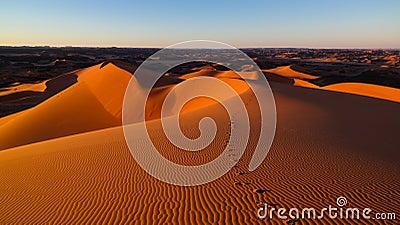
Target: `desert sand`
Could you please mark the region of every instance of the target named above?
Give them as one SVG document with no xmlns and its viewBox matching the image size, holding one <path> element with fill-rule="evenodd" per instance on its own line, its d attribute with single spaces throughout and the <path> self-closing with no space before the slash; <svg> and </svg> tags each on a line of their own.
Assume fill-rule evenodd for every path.
<svg viewBox="0 0 400 225">
<path fill-rule="evenodd" d="M 321 208 L 336 204 L 336 197 L 345 196 L 352 207 L 370 207 L 376 212 L 399 212 L 400 200 L 400 154 L 398 150 L 400 126 L 400 104 L 394 102 L 354 95 L 293 86 L 292 83 L 271 82 L 277 108 L 277 128 L 275 140 L 265 161 L 253 173 L 247 170 L 260 127 L 257 107 L 252 104 L 247 104 L 247 109 L 250 115 L 251 135 L 248 147 L 239 162 L 231 171 L 214 182 L 194 187 L 180 187 L 161 182 L 148 174 L 134 161 L 125 142 L 120 120 L 122 99 L 126 85 L 131 75 L 128 71 L 110 63 L 102 67 L 98 65 L 79 72 L 77 83 L 35 107 L 1 119 L 0 131 L 1 138 L 0 165 L 0 223 L 70 223 L 79 224 L 93 222 L 109 223 L 212 224 L 277 224 L 298 222 L 302 224 L 341 224 L 354 221 L 344 221 L 328 219 L 318 220 L 262 220 L 257 218 L 257 209 L 264 203 L 277 207 L 310 207 Z M 210 116 L 216 119 L 218 130 L 216 139 L 200 153 L 189 153 L 171 146 L 163 133 L 158 114 L 160 102 L 174 85 L 163 84 L 153 92 L 148 103 L 149 107 L 147 127 L 155 144 L 164 156 L 174 162 L 189 165 L 201 164 L 215 158 L 223 149 L 229 136 L 229 122 L 225 111 L 220 105 L 207 99 L 197 99 L 187 105 L 181 115 L 181 126 L 187 136 L 192 137 L 199 135 L 197 123 L 203 116 Z M 254 97 L 244 81 L 239 80 L 223 71 L 223 79 L 238 91 L 245 104 L 253 101 Z M 222 73 L 205 74 L 201 72 L 197 74 L 189 74 L 180 78 L 186 79 L 200 75 L 218 76 Z M 385 224 L 378 220 L 362 220 L 357 222 L 375 224 Z M 400 219 L 385 222 L 398 225 Z"/>
<path fill-rule="evenodd" d="M 279 75 L 280 76 L 289 78 L 308 79 L 315 79 L 319 77 L 317 76 L 316 76 L 300 72 L 296 71 L 291 68 L 291 66 L 280 66 L 282 67 L 277 67 L 272 69 L 262 70 L 263 72 L 267 72 Z"/>
<path fill-rule="evenodd" d="M 0 91 L 0 96 L 3 96 L 11 94 L 25 91 L 44 92 L 46 88 L 46 82 L 38 82 L 40 83 L 30 84 L 21 84 L 11 87 L 5 88 L 1 88 Z"/>
<path fill-rule="evenodd" d="M 395 88 L 387 87 L 379 85 L 360 83 L 339 83 L 320 87 L 309 82 L 302 80 L 298 79 L 294 79 L 295 81 L 295 86 L 305 87 L 337 92 L 353 94 L 358 95 L 365 96 L 387 100 L 389 101 L 400 102 L 400 90 Z"/>
<path fill-rule="evenodd" d="M 400 102 L 400 90 L 396 88 L 389 87 L 380 85 L 352 82 L 346 82 L 328 85 L 320 87 L 307 81 L 318 78 L 318 76 L 315 76 L 293 70 L 290 66 L 281 66 L 283 67 L 272 68 L 274 69 L 263 70 L 263 72 L 270 73 L 277 75 L 283 78 L 290 78 L 290 80 L 294 81 L 294 86 L 310 88 L 351 94 L 365 96 L 369 97 L 382 99 L 396 102 Z"/>
<path fill-rule="evenodd" d="M 53 138 L 120 125 L 121 115 L 121 107 L 124 94 L 122 90 L 124 90 L 131 76 L 130 73 L 110 64 L 100 70 L 100 65 L 88 68 L 78 72 L 78 82 L 48 99 L 42 103 L 21 113 L 16 117 L 11 115 L 9 119 L 3 120 L 0 130 L 0 134 L 3 138 L 0 142 L 1 149 L 40 141 Z"/>
</svg>

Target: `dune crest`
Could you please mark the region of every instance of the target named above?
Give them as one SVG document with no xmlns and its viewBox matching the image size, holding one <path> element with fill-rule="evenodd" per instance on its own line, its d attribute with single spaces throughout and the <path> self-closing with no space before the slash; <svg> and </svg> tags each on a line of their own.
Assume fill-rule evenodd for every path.
<svg viewBox="0 0 400 225">
<path fill-rule="evenodd" d="M 397 102 L 400 102 L 400 89 L 371 84 L 361 83 L 339 83 L 320 87 L 309 82 L 302 80 L 294 78 L 295 82 L 294 86 L 302 87 L 311 88 L 322 90 L 332 91 L 336 92 L 352 94 L 380 99 Z"/>
<path fill-rule="evenodd" d="M 400 102 L 400 90 L 396 88 L 387 87 L 379 85 L 360 83 L 337 83 L 339 84 L 334 84 L 326 86 L 325 86 L 321 89 L 326 90 L 340 92 L 353 94 L 365 96 L 382 99 L 391 101 Z"/>
<path fill-rule="evenodd" d="M 263 72 L 267 72 L 266 76 L 269 77 L 268 73 L 270 73 L 286 78 L 293 80 L 293 84 L 294 86 L 310 88 L 351 94 L 370 97 L 380 99 L 397 102 L 400 102 L 400 89 L 379 85 L 362 83 L 356 82 L 350 82 L 333 84 L 320 87 L 306 80 L 319 78 L 315 76 L 295 71 L 288 66 L 281 66 L 273 69 L 263 70 Z"/>
<path fill-rule="evenodd" d="M 315 79 L 319 77 L 317 76 L 311 75 L 293 70 L 291 67 L 292 66 L 281 66 L 271 69 L 262 70 L 263 72 L 267 72 L 279 75 L 285 77 L 289 78 L 306 79 Z"/>
<path fill-rule="evenodd" d="M 8 95 L 14 93 L 25 91 L 42 92 L 44 92 L 46 88 L 46 81 L 43 81 L 45 82 L 41 82 L 32 84 L 22 84 L 10 87 L 0 89 L 0 96 L 3 96 Z"/>
</svg>

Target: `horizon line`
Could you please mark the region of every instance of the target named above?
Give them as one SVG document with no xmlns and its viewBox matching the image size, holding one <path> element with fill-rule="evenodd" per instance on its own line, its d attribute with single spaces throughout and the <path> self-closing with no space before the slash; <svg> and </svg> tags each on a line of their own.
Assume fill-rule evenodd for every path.
<svg viewBox="0 0 400 225">
<path fill-rule="evenodd" d="M 166 47 L 152 46 L 102 46 L 80 45 L 0 45 L 0 48 L 8 47 L 15 48 L 27 47 L 28 48 L 109 48 L 130 49 L 162 49 Z M 241 49 L 313 49 L 317 50 L 321 49 L 321 50 L 325 49 L 326 50 L 333 49 L 342 50 L 340 49 L 347 50 L 400 50 L 400 47 L 310 47 L 306 46 L 304 47 L 292 46 L 294 47 L 286 46 L 264 46 L 256 47 L 252 46 L 242 47 L 237 47 L 233 46 L 236 48 Z"/>
</svg>

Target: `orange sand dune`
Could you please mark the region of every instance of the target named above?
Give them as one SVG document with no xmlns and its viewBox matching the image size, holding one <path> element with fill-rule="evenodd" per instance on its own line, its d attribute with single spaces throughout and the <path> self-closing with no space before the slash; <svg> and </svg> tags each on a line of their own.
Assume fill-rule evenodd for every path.
<svg viewBox="0 0 400 225">
<path fill-rule="evenodd" d="M 400 89 L 371 84 L 361 83 L 339 83 L 320 87 L 309 82 L 297 79 L 293 79 L 295 80 L 295 86 L 303 87 L 312 88 L 331 91 L 346 93 L 358 95 L 370 97 L 387 100 L 396 102 L 400 102 Z"/>
<path fill-rule="evenodd" d="M 46 81 L 42 82 L 41 82 L 33 84 L 21 84 L 16 86 L 5 88 L 0 88 L 0 96 L 3 96 L 18 92 L 25 91 L 44 92 L 46 88 Z"/>
<path fill-rule="evenodd" d="M 5 88 L 0 89 L 0 101 L 14 101 L 19 99 L 17 98 L 29 98 L 30 101 L 40 101 L 52 96 L 63 90 L 67 88 L 76 82 L 77 75 L 75 74 L 82 70 L 77 70 L 70 72 L 51 79 L 45 80 L 45 81 L 33 84 L 21 84 L 16 86 Z"/>
<path fill-rule="evenodd" d="M 309 82 L 299 79 L 293 79 L 294 81 L 294 86 L 303 87 L 312 88 L 321 89 L 320 87 Z"/>
<path fill-rule="evenodd" d="M 4 88 L 0 88 L 0 96 L 2 101 L 11 99 L 19 97 L 25 97 L 23 92 L 30 93 L 38 93 L 46 95 L 44 96 L 40 96 L 44 99 L 49 96 L 54 95 L 59 92 L 76 82 L 75 74 L 82 70 L 76 70 L 71 72 L 61 75 L 57 77 L 40 82 L 32 84 L 20 84 L 15 86 Z"/>
<path fill-rule="evenodd" d="M 123 69 L 130 67 L 117 61 L 117 65 L 110 63 L 105 63 L 84 69 L 76 73 L 78 82 L 35 107 L 0 119 L 0 136 L 5 137 L 0 140 L 0 149 L 4 149 L 17 146 L 64 136 L 111 127 L 121 125 L 122 115 L 122 104 L 126 87 L 129 81 L 132 77 L 131 73 Z M 146 105 L 146 119 L 149 120 L 160 118 L 162 103 L 166 96 L 171 91 L 171 85 L 183 80 L 179 78 L 163 77 L 157 82 L 156 87 L 151 92 Z M 185 112 L 208 106 L 217 103 L 210 99 L 198 98 L 194 101 L 192 101 L 183 108 Z M 233 88 L 239 93 L 245 91 L 248 87 L 242 88 L 244 82 L 239 80 L 224 78 L 220 78 Z M 230 72 L 230 76 L 234 76 L 234 72 Z"/>
<path fill-rule="evenodd" d="M 121 127 L 112 128 L 64 137 L 5 150 L 0 152 L 0 215 L 0 223 L 69 223 L 73 224 L 96 223 L 220 224 L 291 224 L 289 220 L 270 219 L 261 220 L 256 217 L 258 208 L 264 203 L 277 207 L 314 207 L 318 209 L 331 205 L 336 207 L 336 198 L 344 195 L 348 200 L 348 206 L 373 209 L 372 215 L 377 212 L 399 212 L 400 200 L 400 154 L 398 150 L 400 126 L 400 107 L 397 103 L 339 93 L 308 89 L 272 83 L 277 106 L 278 120 L 276 137 L 267 158 L 259 168 L 252 172 L 247 170 L 259 127 L 257 106 L 247 104 L 250 115 L 252 134 L 249 147 L 236 167 L 216 181 L 196 187 L 183 187 L 166 184 L 148 175 L 133 159 L 126 145 Z M 155 144 L 165 157 L 178 163 L 190 165 L 210 161 L 224 148 L 229 137 L 229 125 L 219 104 L 186 113 L 181 116 L 182 128 L 190 136 L 197 136 L 197 123 L 202 117 L 210 115 L 216 119 L 219 133 L 205 154 L 185 152 L 172 147 L 163 134 L 159 120 L 151 120 L 147 125 Z M 333 220 L 326 217 L 320 220 L 299 219 L 297 224 L 331 224 L 358 223 L 383 224 L 378 220 Z M 241 94 L 246 104 L 254 100 L 251 92 L 246 91 Z M 389 224 L 398 224 L 400 219 L 385 221 Z"/>
<path fill-rule="evenodd" d="M 315 79 L 319 77 L 296 71 L 291 68 L 291 66 L 280 66 L 282 67 L 278 67 L 271 69 L 262 70 L 263 72 L 267 72 L 279 75 L 285 77 L 289 78 L 306 79 Z"/>
<path fill-rule="evenodd" d="M 3 117 L 0 118 L 0 126 L 12 120 L 20 115 L 24 113 L 24 111 L 21 111 L 16 113 Z"/>
<path fill-rule="evenodd" d="M 236 73 L 237 72 L 231 70 L 227 71 L 211 70 L 206 69 L 183 75 L 178 78 L 185 79 L 189 79 L 195 77 L 204 76 L 209 77 L 213 77 L 221 79 L 242 79 L 253 80 L 257 79 L 259 75 L 255 72 L 239 72 L 241 73 L 240 75 Z"/>
<path fill-rule="evenodd" d="M 61 75 L 55 78 L 50 79 L 39 83 L 33 84 L 23 84 L 16 86 L 0 90 L 0 98 L 1 116 L 5 116 L 31 108 L 39 104 L 76 83 L 77 81 L 77 77 L 76 73 L 80 70 L 76 70 L 66 74 Z"/>
<path fill-rule="evenodd" d="M 199 71 L 179 76 L 179 78 L 184 79 L 189 79 L 194 77 L 203 76 L 208 76 L 215 77 L 220 76 L 232 78 L 239 78 L 239 76 L 233 71 L 222 71 L 205 69 Z"/>
<path fill-rule="evenodd" d="M 21 145 L 58 137 L 120 125 L 121 123 L 121 107 L 125 88 L 132 75 L 128 72 L 117 67 L 112 64 L 110 64 L 100 69 L 100 65 L 88 68 L 78 72 L 78 82 L 33 108 L 24 111 L 15 116 L 12 115 L 1 121 L 0 134 L 2 138 L 0 141 L 0 149 Z"/>
<path fill-rule="evenodd" d="M 361 95 L 370 97 L 383 99 L 391 101 L 400 102 L 400 89 L 371 84 L 359 83 L 337 83 L 339 84 L 335 84 L 322 87 L 325 90 L 335 91 L 340 92 Z"/>
</svg>

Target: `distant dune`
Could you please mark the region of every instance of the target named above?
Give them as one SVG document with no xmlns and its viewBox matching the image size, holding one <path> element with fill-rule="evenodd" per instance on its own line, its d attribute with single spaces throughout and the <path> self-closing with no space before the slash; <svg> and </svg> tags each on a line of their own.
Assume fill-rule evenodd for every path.
<svg viewBox="0 0 400 225">
<path fill-rule="evenodd" d="M 131 73 L 112 63 L 87 68 L 77 73 L 77 83 L 31 109 L 0 119 L 0 147 L 7 150 L 0 151 L 0 223 L 56 223 L 133 223 L 150 222 L 184 224 L 294 224 L 344 224 L 350 220 L 333 220 L 326 217 L 321 220 L 265 220 L 257 219 L 257 210 L 264 202 L 275 207 L 313 207 L 320 209 L 330 205 L 336 206 L 336 197 L 345 196 L 348 200 L 348 206 L 373 209 L 373 213 L 380 212 L 398 212 L 400 204 L 400 153 L 397 148 L 400 144 L 400 107 L 398 103 L 336 92 L 294 86 L 289 82 L 271 82 L 277 108 L 277 130 L 273 145 L 265 161 L 253 173 L 247 170 L 260 130 L 258 106 L 250 103 L 255 100 L 246 83 L 230 72 L 201 71 L 178 77 L 182 80 L 198 76 L 214 76 L 226 82 L 236 90 L 245 103 L 250 116 L 251 136 L 246 151 L 238 163 L 230 172 L 213 182 L 195 187 L 183 187 L 166 184 L 148 175 L 133 159 L 125 142 L 121 125 L 121 107 L 125 86 L 132 77 Z M 160 103 L 174 86 L 165 82 L 154 90 L 148 103 L 150 120 L 146 124 L 155 145 L 163 156 L 176 163 L 187 165 L 195 165 L 207 162 L 218 156 L 225 146 L 229 137 L 230 122 L 222 106 L 208 99 L 198 99 L 188 104 L 181 115 L 181 127 L 189 137 L 196 137 L 199 133 L 197 122 L 206 115 L 215 118 L 218 128 L 216 139 L 202 152 L 187 152 L 172 146 L 163 133 L 159 117 Z M 382 224 L 377 220 L 356 220 L 360 223 Z M 389 221 L 398 224 L 400 219 Z M 284 80 L 294 77 L 289 74 Z"/>
<path fill-rule="evenodd" d="M 353 94 L 358 95 L 387 100 L 389 101 L 400 102 L 400 89 L 392 88 L 379 85 L 360 83 L 341 83 L 329 85 L 321 87 L 318 86 L 306 81 L 298 79 L 295 79 L 295 86 L 304 87 L 337 92 Z"/>
<path fill-rule="evenodd" d="M 282 66 L 280 67 L 279 67 L 271 69 L 263 70 L 263 72 L 267 72 L 272 73 L 285 77 L 289 78 L 308 79 L 315 79 L 319 77 L 317 76 L 311 75 L 293 70 L 291 67 L 292 66 Z"/>
<path fill-rule="evenodd" d="M 33 84 L 21 84 L 9 87 L 0 89 L 0 108 L 1 106 L 0 116 L 3 116 L 12 114 L 32 107 L 37 105 L 60 92 L 69 87 L 77 82 L 77 76 L 78 75 L 74 74 L 80 70 L 76 70 L 69 73 L 58 76 L 58 77 L 41 82 Z"/>
<path fill-rule="evenodd" d="M 317 76 L 309 75 L 304 73 L 298 72 L 290 68 L 290 66 L 283 66 L 272 69 L 267 70 L 263 70 L 263 72 L 273 73 L 284 78 L 289 78 L 294 80 L 294 86 L 312 88 L 330 91 L 353 94 L 358 95 L 365 96 L 387 100 L 396 102 L 400 102 L 400 89 L 379 85 L 362 83 L 354 82 L 347 82 L 328 85 L 321 87 L 311 83 L 306 80 L 319 78 Z"/>
<path fill-rule="evenodd" d="M 0 91 L 0 96 L 3 96 L 16 93 L 25 91 L 44 92 L 46 88 L 46 86 L 45 82 L 38 82 L 40 83 L 30 84 L 22 84 L 6 88 L 1 88 Z"/>
<path fill-rule="evenodd" d="M 335 84 L 322 87 L 325 90 L 335 91 L 340 92 L 361 95 L 370 97 L 383 99 L 391 101 L 400 102 L 400 89 L 393 88 L 389 87 L 385 87 L 380 85 L 367 84 L 361 83 L 337 83 L 339 84 Z"/>
</svg>

